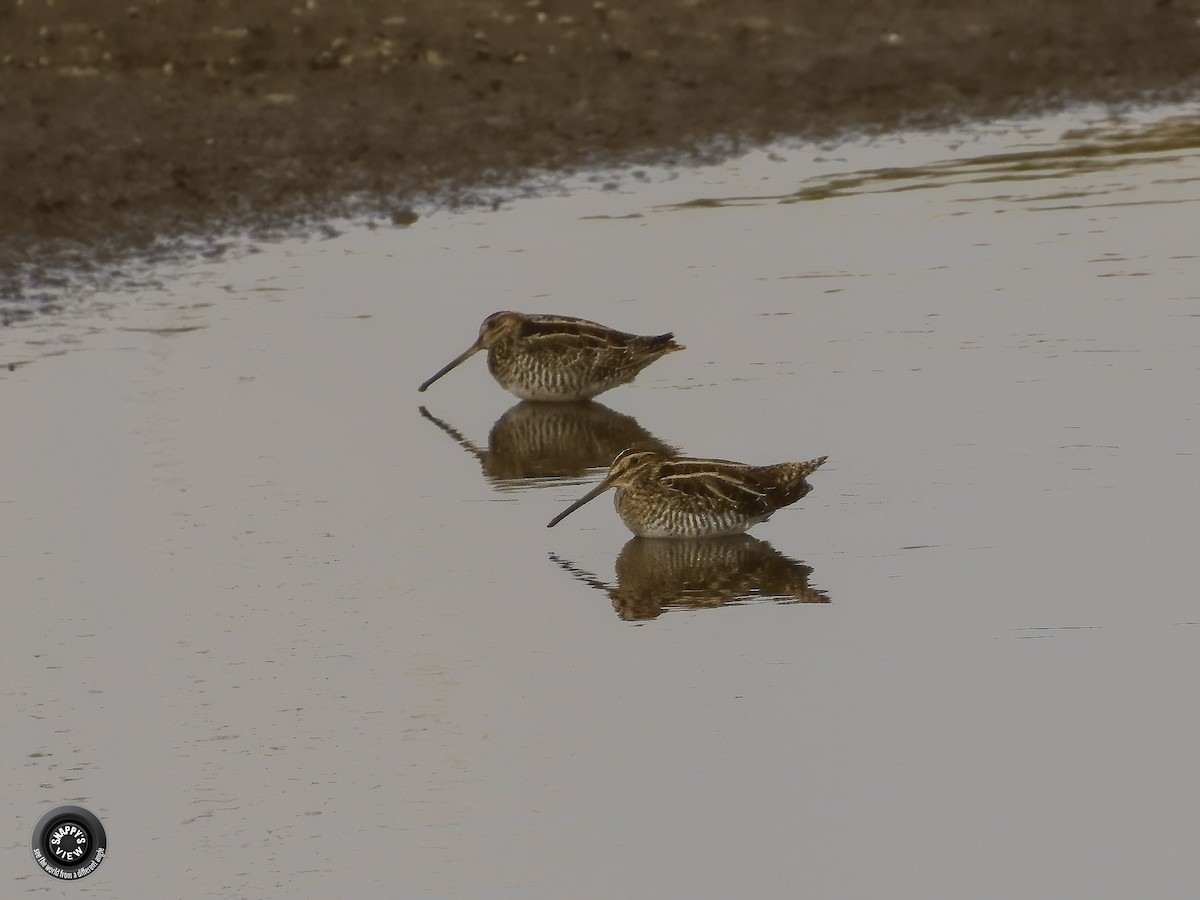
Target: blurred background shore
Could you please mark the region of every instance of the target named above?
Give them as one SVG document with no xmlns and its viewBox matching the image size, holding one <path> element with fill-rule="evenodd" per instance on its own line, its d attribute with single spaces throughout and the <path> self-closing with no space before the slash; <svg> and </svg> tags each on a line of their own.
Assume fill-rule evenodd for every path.
<svg viewBox="0 0 1200 900">
<path fill-rule="evenodd" d="M 1195 87 L 1200 65 L 1200 3 L 1195 0 L 955 0 L 848 0 L 834 4 L 818 0 L 309 0 L 0 0 L 0 272 L 32 261 L 85 255 L 228 226 L 261 229 L 342 212 L 368 213 L 402 226 L 412 220 L 414 203 L 491 203 L 533 168 L 562 170 L 622 162 L 693 162 L 781 136 L 823 137 L 849 129 L 881 129 L 1008 114 L 1081 100 L 1130 101 L 1147 93 L 1176 100 Z"/>
</svg>

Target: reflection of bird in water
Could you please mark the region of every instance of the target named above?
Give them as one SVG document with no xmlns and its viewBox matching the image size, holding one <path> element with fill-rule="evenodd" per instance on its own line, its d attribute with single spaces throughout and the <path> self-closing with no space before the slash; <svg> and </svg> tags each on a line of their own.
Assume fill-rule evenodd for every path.
<svg viewBox="0 0 1200 900">
<path fill-rule="evenodd" d="M 636 420 L 593 401 L 569 403 L 542 403 L 520 402 L 508 409 L 491 427 L 487 449 L 480 448 L 451 426 L 421 408 L 421 414 L 440 428 L 480 461 L 486 478 L 501 482 L 544 477 L 579 477 L 591 469 L 607 466 L 619 451 L 632 446 L 651 449 L 665 456 L 675 455 L 675 449 L 660 441 L 640 426 Z"/>
<path fill-rule="evenodd" d="M 627 621 L 657 618 L 664 610 L 712 608 L 752 600 L 772 600 L 779 603 L 829 603 L 831 598 L 808 584 L 813 568 L 782 555 L 767 542 L 745 535 L 712 538 L 667 540 L 634 538 L 625 544 L 615 563 L 616 585 L 610 585 L 552 553 L 551 559 L 579 580 L 608 594 L 618 615 Z"/>
<path fill-rule="evenodd" d="M 480 325 L 479 337 L 470 347 L 422 384 L 418 390 L 423 392 L 433 383 L 480 350 L 488 350 L 488 369 L 501 386 L 521 399 L 537 401 L 571 401 L 588 399 L 631 380 L 644 368 L 665 354 L 685 348 L 673 341 L 671 333 L 654 336 L 641 336 L 618 331 L 591 321 L 565 316 L 526 314 L 502 310 L 489 316 Z"/>
<path fill-rule="evenodd" d="M 634 534 L 644 537 L 694 537 L 738 534 L 767 519 L 777 510 L 796 502 L 813 490 L 805 478 L 826 462 L 827 456 L 803 462 L 788 462 L 765 466 L 754 466 L 722 460 L 667 458 L 654 452 L 635 448 L 618 455 L 612 462 L 608 475 L 593 489 L 547 523 L 549 528 L 612 486 L 616 488 L 615 505 L 622 520 Z"/>
</svg>

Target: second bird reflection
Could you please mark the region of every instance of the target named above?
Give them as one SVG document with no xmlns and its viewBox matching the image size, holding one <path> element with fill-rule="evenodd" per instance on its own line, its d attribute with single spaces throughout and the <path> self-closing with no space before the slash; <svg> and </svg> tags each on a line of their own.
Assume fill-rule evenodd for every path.
<svg viewBox="0 0 1200 900">
<path fill-rule="evenodd" d="M 751 600 L 772 600 L 778 603 L 830 603 L 828 595 L 808 584 L 813 568 L 781 554 L 766 542 L 745 534 L 727 537 L 667 540 L 635 537 L 625 544 L 615 563 L 616 584 L 609 584 L 551 552 L 550 558 L 572 576 L 609 595 L 614 609 L 623 620 L 634 621 L 658 618 L 665 610 L 713 608 Z"/>
<path fill-rule="evenodd" d="M 618 453 L 629 447 L 652 450 L 667 456 L 677 455 L 677 450 L 654 437 L 633 418 L 594 401 L 553 403 L 521 401 L 510 408 L 492 425 L 486 449 L 477 446 L 456 429 L 421 407 L 420 414 L 433 423 L 479 460 L 486 478 L 503 488 L 528 479 L 544 478 L 581 477 L 591 469 L 607 467 Z"/>
</svg>

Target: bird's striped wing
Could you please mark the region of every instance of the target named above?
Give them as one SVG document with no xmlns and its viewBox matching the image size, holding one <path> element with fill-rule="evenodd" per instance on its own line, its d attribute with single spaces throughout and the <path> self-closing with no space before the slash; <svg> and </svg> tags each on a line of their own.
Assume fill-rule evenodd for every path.
<svg viewBox="0 0 1200 900">
<path fill-rule="evenodd" d="M 769 512 L 772 507 L 767 494 L 752 476 L 750 467 L 722 460 L 698 460 L 690 459 L 664 463 L 660 481 L 665 487 L 688 495 L 692 498 L 717 508 L 734 509 L 750 514 Z"/>
</svg>

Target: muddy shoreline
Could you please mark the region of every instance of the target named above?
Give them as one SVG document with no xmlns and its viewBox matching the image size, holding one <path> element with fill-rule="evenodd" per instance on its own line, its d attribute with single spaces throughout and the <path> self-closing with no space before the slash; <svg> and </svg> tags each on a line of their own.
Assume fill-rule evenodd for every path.
<svg viewBox="0 0 1200 900">
<path fill-rule="evenodd" d="M 996 116 L 1083 101 L 1125 102 L 1149 95 L 1177 100 L 1194 92 L 1200 67 L 1200 1 L 1062 0 L 1038 5 L 1016 0 L 856 2 L 697 0 L 553 2 L 263 0 L 252 7 L 233 2 L 131 3 L 127 0 L 0 0 L 0 279 L 11 300 L 19 285 L 35 288 L 44 267 L 233 226 L 264 232 L 331 213 L 358 212 L 401 227 L 412 223 L 414 206 L 501 202 L 524 173 L 627 162 L 697 162 L 764 140 Z"/>
</svg>

